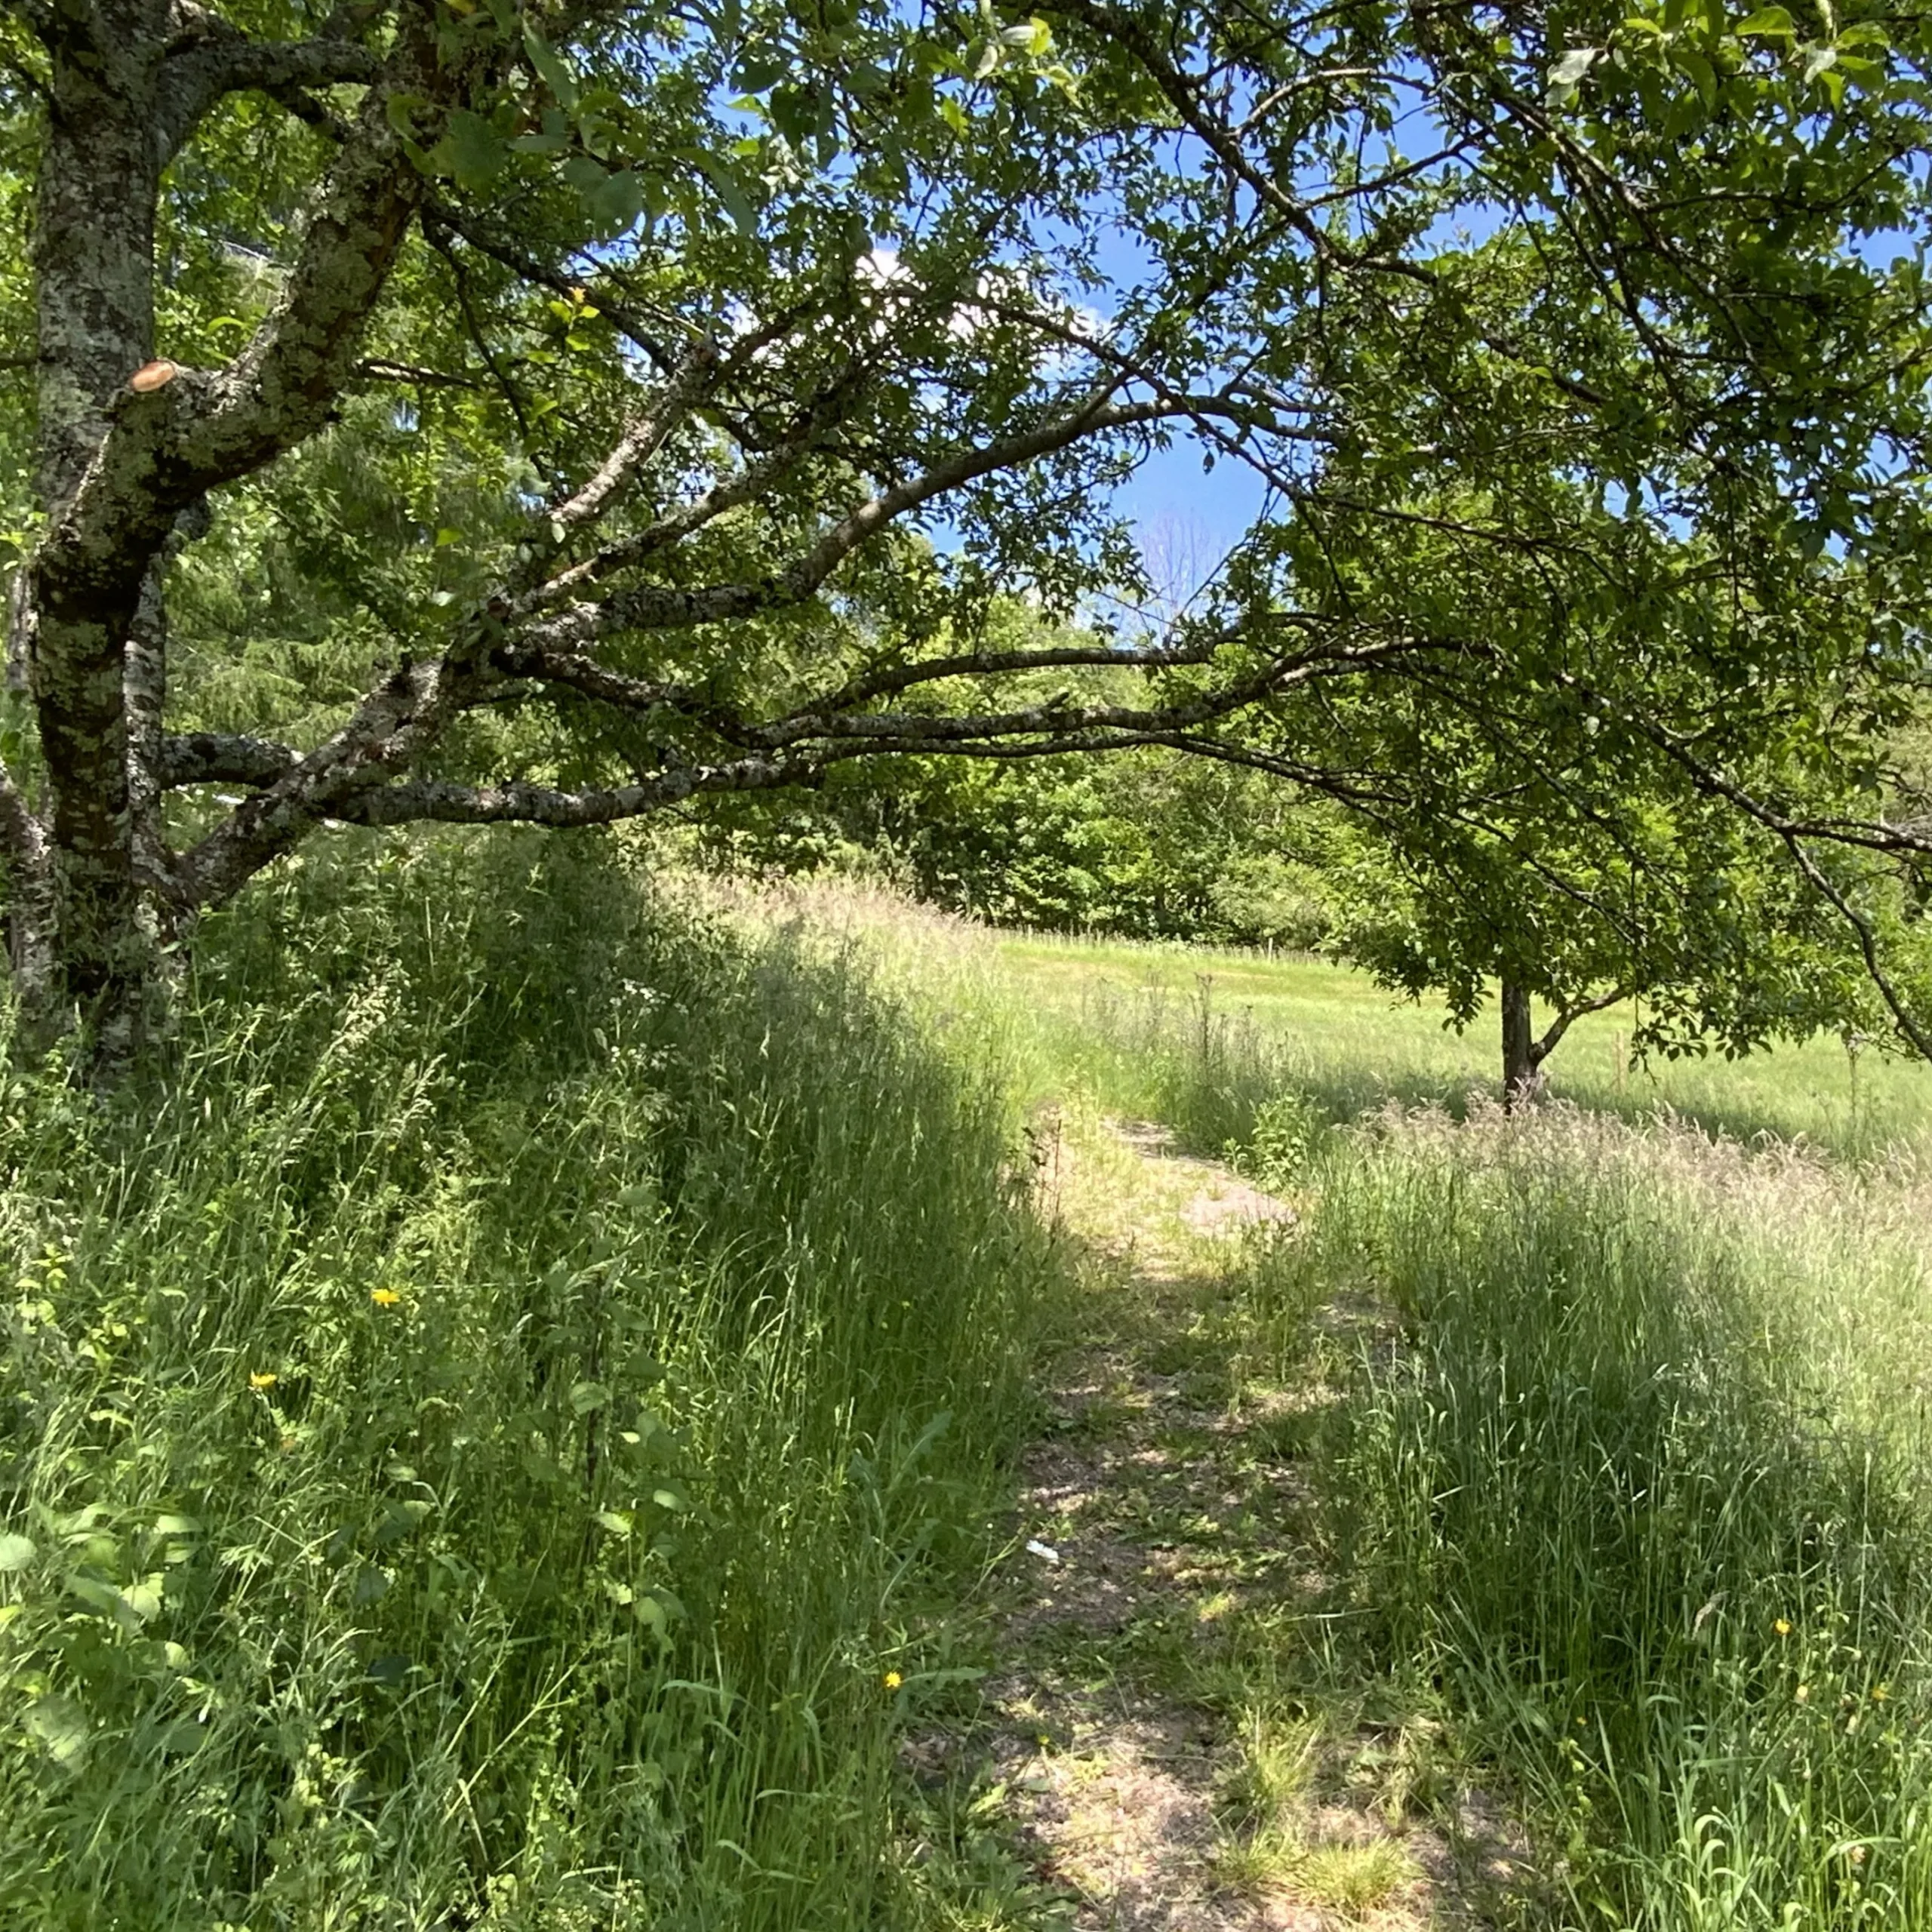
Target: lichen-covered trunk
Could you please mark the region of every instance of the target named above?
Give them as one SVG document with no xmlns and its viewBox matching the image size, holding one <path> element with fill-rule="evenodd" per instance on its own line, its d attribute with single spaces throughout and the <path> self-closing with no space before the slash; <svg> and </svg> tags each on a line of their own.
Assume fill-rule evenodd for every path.
<svg viewBox="0 0 1932 1932">
<path fill-rule="evenodd" d="M 146 559 L 109 544 L 91 544 L 63 531 L 63 514 L 97 460 L 115 401 L 153 350 L 153 228 L 160 172 L 153 94 L 165 15 L 137 0 L 112 13 L 118 45 L 97 38 L 55 62 L 32 241 L 39 354 L 37 486 L 50 525 L 32 584 L 28 674 L 44 763 L 48 830 L 44 940 L 49 969 L 20 989 L 42 1011 L 29 1016 L 38 1032 L 77 1013 L 103 1060 L 122 1058 L 138 1041 L 154 955 L 143 924 L 129 786 L 125 657 L 142 595 Z"/>
<path fill-rule="evenodd" d="M 1506 1109 L 1513 1111 L 1537 1098 L 1543 1081 L 1534 1032 L 1531 994 L 1521 985 L 1506 978 L 1502 982 L 1500 996 L 1503 1055 L 1503 1098 Z"/>
</svg>

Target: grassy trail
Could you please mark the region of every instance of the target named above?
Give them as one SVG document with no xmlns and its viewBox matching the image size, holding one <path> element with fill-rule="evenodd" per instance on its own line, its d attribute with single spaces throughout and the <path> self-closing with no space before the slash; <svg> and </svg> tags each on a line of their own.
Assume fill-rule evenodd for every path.
<svg viewBox="0 0 1932 1932">
<path fill-rule="evenodd" d="M 384 875 L 305 869 L 206 932 L 182 1016 L 182 1077 L 119 1109 L 15 1071 L 0 1085 L 0 1254 L 17 1287 L 0 1315 L 0 1932 L 1211 1932 L 1347 1924 L 1545 1932 L 1926 1932 L 1932 1925 L 1932 1257 L 1924 1069 L 1894 1069 L 1883 1158 L 1875 1081 L 1832 1114 L 1826 1048 L 1746 1069 L 1706 1112 L 1740 1116 L 1732 1139 L 1638 1107 L 1553 1106 L 1522 1120 L 1442 1092 L 1435 1023 L 1299 964 L 1232 1001 L 1214 961 L 1060 947 L 1040 971 L 1023 945 L 881 897 L 638 891 L 601 847 L 450 839 L 390 854 Z"/>
<path fill-rule="evenodd" d="M 1048 1118 L 1037 1140 L 1043 1201 L 1082 1257 L 1048 1382 L 1044 1426 L 1023 1457 L 1021 1518 L 998 1602 L 1002 1660 L 974 1734 L 915 1735 L 908 1757 L 928 1777 L 976 1761 L 1034 1869 L 1081 1932 L 1320 1932 L 1334 1924 L 1396 1928 L 1496 1924 L 1521 1890 L 1522 1847 L 1494 1798 L 1441 1760 L 1437 1726 L 1417 1707 L 1398 1709 L 1340 1672 L 1281 1673 L 1285 1646 L 1308 1657 L 1338 1613 L 1306 1460 L 1343 1356 L 1377 1343 L 1377 1313 L 1365 1303 L 1313 1311 L 1294 1374 L 1278 1380 L 1256 1356 L 1247 1309 L 1257 1260 L 1294 1235 L 1295 1210 L 1217 1164 L 1177 1155 L 1164 1129 Z"/>
<path fill-rule="evenodd" d="M 1014 1537 L 1056 1551 L 1008 1564 L 1004 1662 L 977 1738 L 995 1810 L 1076 1927 L 1484 1927 L 1540 1932 L 1924 1932 L 1932 1923 L 1931 1427 L 1924 1069 L 1862 1066 L 1823 1042 L 1738 1067 L 1666 1067 L 1647 1093 L 1571 1066 L 1561 1103 L 1515 1121 L 1457 1082 L 1431 1016 L 1390 1010 L 1349 974 L 1248 961 L 1238 998 L 1217 962 L 1156 949 L 1084 948 L 998 939 L 991 981 L 1030 1042 L 1025 1091 L 1063 1124 L 1041 1137 L 1049 1204 L 1078 1257 Z M 1212 1201 L 1229 1174 L 1221 1155 L 1294 1208 L 1297 1221 L 1232 1235 Z M 1054 1920 L 1038 1907 L 959 1922 L 1030 1931 Z M 914 1739 L 914 1761 L 958 1758 L 959 1740 Z M 1106 1120 L 1162 1122 L 1121 1138 Z"/>
</svg>

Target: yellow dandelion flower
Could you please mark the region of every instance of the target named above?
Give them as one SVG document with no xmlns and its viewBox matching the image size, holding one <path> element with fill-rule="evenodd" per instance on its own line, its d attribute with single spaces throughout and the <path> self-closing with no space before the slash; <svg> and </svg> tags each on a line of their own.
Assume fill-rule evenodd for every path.
<svg viewBox="0 0 1932 1932">
<path fill-rule="evenodd" d="M 882 1680 L 884 1687 L 890 1690 L 896 1690 L 902 1686 L 903 1681 L 901 1673 L 896 1670 L 889 1670 L 884 1673 Z"/>
<path fill-rule="evenodd" d="M 372 1303 L 379 1306 L 389 1307 L 398 1305 L 403 1297 L 397 1290 L 389 1287 L 379 1287 L 371 1291 L 370 1297 Z"/>
<path fill-rule="evenodd" d="M 275 1386 L 278 1379 L 275 1372 L 251 1372 L 248 1380 L 251 1389 L 256 1391 L 266 1391 Z"/>
<path fill-rule="evenodd" d="M 1808 1702 L 1810 1694 L 1810 1687 L 1808 1684 L 1801 1683 L 1795 1687 L 1795 1697 L 1797 1702 L 1802 1703 Z"/>
<path fill-rule="evenodd" d="M 1874 1701 L 1882 1703 L 1888 1699 L 1890 1694 L 1889 1683 L 1881 1683 L 1872 1688 L 1872 1694 Z"/>
<path fill-rule="evenodd" d="M 1780 1637 L 1789 1635 L 1792 1626 L 1787 1619 L 1780 1617 L 1775 1620 L 1774 1627 L 1776 1632 Z"/>
</svg>

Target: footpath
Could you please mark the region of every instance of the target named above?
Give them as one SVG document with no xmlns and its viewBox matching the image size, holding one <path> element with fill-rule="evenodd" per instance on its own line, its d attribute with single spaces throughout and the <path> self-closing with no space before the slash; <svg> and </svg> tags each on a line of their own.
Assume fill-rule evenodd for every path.
<svg viewBox="0 0 1932 1932">
<path fill-rule="evenodd" d="M 1026 1453 L 1014 1549 L 995 1582 L 1001 1663 L 969 1730 L 908 1738 L 908 1767 L 922 1777 L 971 1776 L 1032 1877 L 1078 1932 L 1317 1932 L 1533 1925 L 1524 1849 L 1500 1806 L 1463 1776 L 1431 1719 L 1383 1696 L 1348 1660 L 1349 1616 L 1327 1576 L 1309 1454 L 1362 1347 L 1391 1346 L 1370 1309 L 1309 1310 L 1307 1345 L 1291 1375 L 1249 1357 L 1238 1286 L 1266 1244 L 1296 1240 L 1297 1210 L 1216 1164 L 1177 1155 L 1161 1128 L 1111 1121 L 1074 1139 L 1050 1115 L 1035 1131 L 1043 1201 L 1081 1257 L 1081 1292 L 1047 1392 L 1047 1424 Z"/>
</svg>

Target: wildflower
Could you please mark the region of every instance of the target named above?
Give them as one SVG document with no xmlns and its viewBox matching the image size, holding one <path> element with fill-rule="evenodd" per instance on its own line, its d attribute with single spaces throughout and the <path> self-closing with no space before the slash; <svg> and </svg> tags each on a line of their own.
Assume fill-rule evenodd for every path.
<svg viewBox="0 0 1932 1932">
<path fill-rule="evenodd" d="M 248 1380 L 251 1389 L 257 1391 L 266 1391 L 274 1387 L 278 1381 L 278 1375 L 273 1372 L 251 1372 Z"/>
<path fill-rule="evenodd" d="M 896 1690 L 902 1686 L 903 1681 L 901 1673 L 896 1670 L 889 1670 L 884 1673 L 882 1680 L 884 1687 L 890 1690 Z"/>
<path fill-rule="evenodd" d="M 384 1287 L 371 1290 L 370 1297 L 372 1303 L 380 1307 L 391 1307 L 398 1304 L 402 1298 L 399 1292 L 393 1288 Z"/>
<path fill-rule="evenodd" d="M 1776 1633 L 1780 1637 L 1789 1636 L 1793 1626 L 1787 1619 L 1780 1617 L 1775 1620 L 1774 1626 Z"/>
<path fill-rule="evenodd" d="M 1801 1683 L 1797 1686 L 1794 1694 L 1797 1703 L 1804 1703 L 1808 1702 L 1810 1693 L 1810 1687 L 1808 1684 Z"/>
<path fill-rule="evenodd" d="M 1860 1866 L 1864 1863 L 1866 1854 L 1866 1848 L 1862 1844 L 1854 1844 L 1848 1848 L 1848 1855 L 1854 1866 Z"/>
<path fill-rule="evenodd" d="M 1889 1683 L 1881 1683 L 1873 1687 L 1872 1696 L 1874 1701 L 1881 1703 L 1889 1699 L 1890 1694 Z"/>
</svg>

